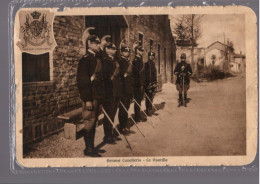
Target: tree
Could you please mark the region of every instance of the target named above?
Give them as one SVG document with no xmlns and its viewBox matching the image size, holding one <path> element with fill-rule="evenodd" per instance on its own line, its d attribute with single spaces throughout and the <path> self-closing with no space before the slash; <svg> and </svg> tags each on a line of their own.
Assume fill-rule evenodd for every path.
<svg viewBox="0 0 260 184">
<path fill-rule="evenodd" d="M 179 40 L 186 40 L 186 29 L 182 24 L 182 22 L 178 23 L 180 24 L 176 24 L 177 27 L 176 28 L 173 32 L 177 35 Z"/>
<path fill-rule="evenodd" d="M 182 15 L 175 18 L 176 23 L 175 24 L 175 28 L 173 29 L 173 33 L 177 35 L 177 44 L 178 46 L 191 47 L 191 63 L 194 63 L 194 46 L 195 48 L 198 44 L 198 41 L 201 37 L 202 36 L 202 32 L 200 26 L 203 15 L 199 15 L 192 14 L 188 15 Z M 196 67 L 195 70 L 196 72 Z"/>
</svg>

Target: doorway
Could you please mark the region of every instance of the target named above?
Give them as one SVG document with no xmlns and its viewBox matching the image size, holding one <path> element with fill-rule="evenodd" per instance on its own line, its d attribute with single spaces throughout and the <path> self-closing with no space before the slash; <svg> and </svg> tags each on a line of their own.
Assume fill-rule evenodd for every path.
<svg viewBox="0 0 260 184">
<path fill-rule="evenodd" d="M 96 29 L 89 33 L 97 35 L 100 39 L 104 36 L 107 35 L 111 35 L 111 40 L 114 44 L 115 42 L 116 47 L 119 48 L 120 43 L 123 38 L 124 40 L 124 34 L 128 26 L 128 23 L 126 18 L 127 17 L 119 15 L 121 16 L 85 16 L 85 24 L 86 28 L 89 27 L 96 27 L 94 28 Z"/>
</svg>

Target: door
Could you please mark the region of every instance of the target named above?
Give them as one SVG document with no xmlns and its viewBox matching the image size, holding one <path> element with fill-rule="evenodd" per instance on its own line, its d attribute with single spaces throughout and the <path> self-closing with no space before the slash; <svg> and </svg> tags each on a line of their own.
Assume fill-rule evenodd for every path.
<svg viewBox="0 0 260 184">
<path fill-rule="evenodd" d="M 128 25 L 124 16 L 86 16 L 85 19 L 85 23 L 86 27 L 95 27 L 95 30 L 92 30 L 94 31 L 89 33 L 97 35 L 100 39 L 104 36 L 107 35 L 111 35 L 111 40 L 114 44 L 115 42 L 116 47 L 119 48 L 120 43 L 123 38 L 123 34 L 122 30 L 126 31 L 127 25 Z"/>
</svg>

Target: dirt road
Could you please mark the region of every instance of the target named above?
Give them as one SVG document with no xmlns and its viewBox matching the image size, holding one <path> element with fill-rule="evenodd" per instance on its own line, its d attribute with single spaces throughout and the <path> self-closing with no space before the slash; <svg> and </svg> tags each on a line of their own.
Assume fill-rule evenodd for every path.
<svg viewBox="0 0 260 184">
<path fill-rule="evenodd" d="M 149 117 L 147 122 L 141 122 L 138 125 L 145 135 L 145 139 L 134 125 L 131 127 L 132 133 L 126 136 L 132 148 L 132 151 L 126 147 L 122 140 L 118 141 L 115 145 L 102 144 L 102 139 L 104 134 L 102 125 L 97 128 L 96 135 L 95 146 L 102 150 L 101 155 L 105 157 L 124 156 L 198 156 L 209 155 L 213 156 L 218 155 L 242 155 L 246 154 L 246 117 L 245 78 L 241 76 L 210 82 L 196 83 L 192 82 L 188 95 L 191 99 L 187 107 L 177 107 L 177 101 L 178 95 L 175 88 L 175 85 L 168 83 L 163 86 L 163 91 L 157 94 L 154 101 L 158 108 L 162 108 L 161 102 L 165 101 L 166 103 L 163 108 L 157 111 L 158 116 Z M 83 153 L 84 145 L 83 137 L 76 141 L 65 139 L 62 132 L 60 134 L 52 136 L 39 143 L 26 157 L 84 157 Z M 133 113 L 133 104 L 129 109 Z M 144 109 L 144 101 L 142 106 Z"/>
</svg>

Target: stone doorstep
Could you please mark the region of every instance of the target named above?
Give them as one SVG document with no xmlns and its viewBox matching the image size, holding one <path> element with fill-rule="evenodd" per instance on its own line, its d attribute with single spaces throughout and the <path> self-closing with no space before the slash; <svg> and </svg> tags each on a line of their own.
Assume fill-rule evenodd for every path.
<svg viewBox="0 0 260 184">
<path fill-rule="evenodd" d="M 68 139 L 78 140 L 77 139 L 77 135 L 82 129 L 83 131 L 84 125 L 83 120 L 81 119 L 79 120 L 69 121 L 65 121 L 64 126 L 64 137 Z M 98 122 L 99 121 L 104 118 L 103 114 L 100 114 L 98 118 Z"/>
<path fill-rule="evenodd" d="M 83 129 L 84 125 L 82 120 L 80 120 L 81 112 L 82 112 L 82 108 L 81 107 L 63 114 L 58 116 L 58 119 L 60 119 L 64 121 L 64 134 L 65 138 L 70 139 L 76 140 L 77 136 L 77 132 L 78 132 Z"/>
<path fill-rule="evenodd" d="M 82 123 L 73 124 L 75 123 L 65 123 L 64 126 L 64 134 L 65 138 L 70 139 L 77 140 L 77 133 L 81 131 L 84 127 L 84 125 L 82 121 L 80 122 Z"/>
<path fill-rule="evenodd" d="M 68 139 L 78 140 L 77 139 L 77 134 L 84 128 L 84 124 L 82 118 L 81 120 L 81 115 L 82 109 L 80 106 L 80 108 L 70 111 L 59 116 L 58 115 L 58 119 L 60 119 L 64 121 L 64 137 Z M 98 120 L 102 119 L 103 117 L 103 115 L 101 113 L 98 118 Z"/>
</svg>

